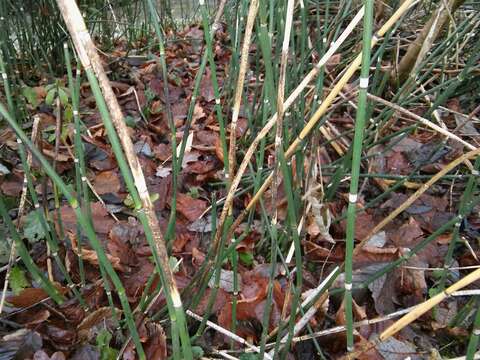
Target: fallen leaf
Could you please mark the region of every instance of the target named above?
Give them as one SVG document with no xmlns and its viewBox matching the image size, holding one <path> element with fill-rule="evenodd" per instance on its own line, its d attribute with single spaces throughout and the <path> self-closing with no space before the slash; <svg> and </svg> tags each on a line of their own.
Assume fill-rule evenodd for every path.
<svg viewBox="0 0 480 360">
<path fill-rule="evenodd" d="M 120 191 L 121 187 L 120 177 L 117 170 L 107 170 L 109 171 L 104 171 L 97 173 L 93 182 L 94 187 L 96 192 L 100 195 L 111 193 L 116 193 Z"/>
<path fill-rule="evenodd" d="M 219 286 L 222 289 L 228 293 L 233 293 L 234 291 L 234 276 L 236 276 L 238 282 L 241 286 L 241 275 L 239 274 L 235 274 L 233 271 L 221 269 L 220 271 Z M 208 285 L 211 289 L 215 286 L 216 280 L 217 275 L 214 273 L 210 279 Z M 241 287 L 237 291 L 241 291 Z"/>
<path fill-rule="evenodd" d="M 90 263 L 94 265 L 98 265 L 99 263 L 97 252 L 94 250 L 89 249 L 85 247 L 81 247 L 81 252 L 83 260 Z M 128 268 L 121 264 L 121 262 L 119 258 L 107 253 L 106 256 L 109 261 L 116 270 L 124 271 L 124 272 L 128 270 Z M 77 240 L 75 233 L 71 232 L 67 232 L 71 242 L 73 251 L 78 254 Z"/>
<path fill-rule="evenodd" d="M 424 359 L 424 357 L 418 354 L 415 346 L 407 341 L 402 341 L 397 339 L 393 337 L 391 337 L 386 340 L 381 342 L 377 345 L 377 349 L 384 358 L 384 359 L 401 360 L 408 358 L 413 360 L 417 360 Z"/>
<path fill-rule="evenodd" d="M 315 224 L 319 234 L 323 237 L 323 239 L 331 243 L 335 243 L 335 241 L 330 234 L 329 231 L 331 223 L 331 214 L 329 208 L 325 204 L 320 202 L 316 196 L 309 196 L 308 200 L 311 204 L 311 212 Z M 309 230 L 313 232 L 310 226 Z"/>
<path fill-rule="evenodd" d="M 417 244 L 420 239 L 423 235 L 423 231 L 421 230 L 420 226 L 416 220 L 412 217 L 410 217 L 408 222 L 404 223 L 400 228 L 397 228 L 390 232 L 389 233 L 389 237 L 392 241 L 397 247 L 412 247 Z"/>
<path fill-rule="evenodd" d="M 4 336 L 2 338 L 0 342 L 0 346 L 2 353 L 2 357 L 9 359 L 28 359 L 33 357 L 34 353 L 42 348 L 43 344 L 42 337 L 38 332 L 25 329 L 21 329 L 16 331 L 8 333 Z"/>
<path fill-rule="evenodd" d="M 161 165 L 157 167 L 156 172 L 156 176 L 162 178 L 164 178 L 171 174 L 172 170 L 172 168 L 170 167 L 165 167 Z"/>
<path fill-rule="evenodd" d="M 100 322 L 107 318 L 109 318 L 112 314 L 112 309 L 109 307 L 102 307 L 88 314 L 77 327 L 77 330 L 80 331 L 89 330 Z M 116 309 L 117 313 L 120 310 Z"/>
<path fill-rule="evenodd" d="M 40 302 L 48 297 L 48 294 L 41 288 L 25 288 L 16 296 L 11 297 L 7 297 L 6 301 L 16 307 L 23 308 L 29 307 Z"/>
<path fill-rule="evenodd" d="M 199 199 L 195 199 L 188 195 L 179 193 L 177 195 L 177 210 L 190 221 L 195 221 L 203 214 L 207 207 L 206 201 Z"/>
<path fill-rule="evenodd" d="M 110 216 L 103 205 L 99 202 L 94 202 L 90 204 L 93 224 L 96 232 L 103 234 L 108 234 L 115 222 Z M 69 205 L 65 205 L 60 208 L 60 212 L 62 220 L 63 225 L 65 229 L 71 232 L 76 232 L 77 222 L 76 216 L 74 211 Z M 56 216 L 56 211 L 52 215 Z"/>
<path fill-rule="evenodd" d="M 0 187 L 0 189 L 4 195 L 8 196 L 17 197 L 21 195 L 23 183 L 23 179 L 21 176 L 14 174 L 16 175 L 9 175 L 7 180 L 3 181 L 3 182 Z"/>
<path fill-rule="evenodd" d="M 163 360 L 167 359 L 167 347 L 166 336 L 164 331 L 161 325 L 158 323 L 147 322 L 146 326 L 148 337 L 144 347 L 147 359 L 152 360 Z"/>
<path fill-rule="evenodd" d="M 167 161 L 172 155 L 172 150 L 171 146 L 163 143 L 161 143 L 154 146 L 153 151 L 155 157 L 161 161 Z"/>
</svg>

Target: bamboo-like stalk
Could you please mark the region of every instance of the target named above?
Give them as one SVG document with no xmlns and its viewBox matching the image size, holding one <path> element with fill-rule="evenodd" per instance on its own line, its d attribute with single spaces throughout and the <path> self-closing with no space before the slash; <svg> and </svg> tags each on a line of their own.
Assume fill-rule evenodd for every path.
<svg viewBox="0 0 480 360">
<path fill-rule="evenodd" d="M 275 141 L 275 149 L 276 159 L 274 167 L 274 181 L 272 191 L 272 203 L 276 204 L 278 200 L 277 197 L 277 190 L 279 171 L 279 167 L 278 154 L 281 150 L 282 144 L 283 120 L 284 114 L 285 81 L 286 77 L 286 71 L 288 59 L 288 51 L 293 18 L 293 11 L 294 1 L 288 0 L 284 33 L 281 56 L 280 69 L 280 74 L 278 82 L 277 103 L 277 119 Z M 277 220 L 277 215 L 278 215 L 276 206 L 274 205 L 274 211 L 271 225 L 276 226 Z"/>
<path fill-rule="evenodd" d="M 355 132 L 353 142 L 350 188 L 349 190 L 347 216 L 346 239 L 345 268 L 345 292 L 344 296 L 345 306 L 345 313 L 347 330 L 346 334 L 347 338 L 347 351 L 352 351 L 354 347 L 353 324 L 354 323 L 352 306 L 353 298 L 352 300 L 353 255 L 355 231 L 356 211 L 359 183 L 359 177 L 361 162 L 362 148 L 367 109 L 367 92 L 369 80 L 370 64 L 370 59 L 373 25 L 373 0 L 364 0 L 365 12 L 363 26 L 363 38 L 360 81 L 357 110 L 355 124 Z"/>
<path fill-rule="evenodd" d="M 94 72 L 102 89 L 103 95 L 113 123 L 116 129 L 126 156 L 130 170 L 134 180 L 137 193 L 141 201 L 142 209 L 136 209 L 142 212 L 146 219 L 149 229 L 146 228 L 147 240 L 150 234 L 155 245 L 152 249 L 159 271 L 167 292 L 167 301 L 173 306 L 169 307 L 173 327 L 178 321 L 179 331 L 182 341 L 183 356 L 187 359 L 192 359 L 191 349 L 182 302 L 173 274 L 169 266 L 168 255 L 166 247 L 147 187 L 140 163 L 135 153 L 123 116 L 121 109 L 112 90 L 95 47 L 76 4 L 66 0 L 56 0 L 75 46 L 80 60 L 91 83 L 96 83 Z M 143 352 L 140 345 L 139 351 Z"/>
<path fill-rule="evenodd" d="M 222 0 L 211 28 L 210 29 L 207 9 L 204 0 L 199 0 L 200 9 L 202 14 L 202 22 L 204 30 L 204 35 L 206 46 L 206 50 L 211 74 L 212 84 L 215 100 L 215 104 L 214 108 L 218 119 L 219 126 L 220 140 L 222 149 L 224 166 L 225 173 L 227 173 L 229 168 L 228 155 L 228 148 L 226 138 L 225 120 L 222 111 L 220 91 L 217 75 L 217 71 L 214 56 L 212 40 L 213 40 L 213 35 L 218 28 L 221 15 L 222 15 L 226 0 Z"/>
<path fill-rule="evenodd" d="M 236 163 L 236 150 L 237 124 L 239 116 L 242 97 L 244 92 L 244 88 L 245 76 L 248 69 L 248 60 L 253 28 L 258 10 L 259 4 L 259 0 L 251 0 L 249 7 L 245 29 L 242 48 L 240 58 L 240 63 L 235 91 L 230 132 L 228 155 L 228 166 L 225 176 L 227 180 L 228 188 L 231 184 L 231 179 L 234 175 Z M 236 288 L 232 304 L 232 330 L 235 331 L 236 325 L 236 314 L 237 294 Z M 232 261 L 234 273 L 234 285 L 237 285 L 236 273 L 237 257 L 237 253 L 232 253 Z M 227 209 L 229 214 L 233 213 L 231 207 Z"/>
<path fill-rule="evenodd" d="M 452 14 L 465 0 L 449 0 L 451 1 L 441 3 L 440 5 L 432 15 L 415 40 L 409 46 L 406 53 L 402 58 L 398 67 L 398 76 L 400 81 L 403 83 L 413 69 L 417 67 L 419 54 L 421 51 L 424 43 L 433 43 L 436 37 L 441 33 L 441 29 L 451 20 L 449 14 L 451 10 Z M 392 77 L 396 76 L 395 72 L 392 72 Z M 430 35 L 430 41 L 426 41 Z M 433 28 L 433 33 L 430 32 Z"/>
<path fill-rule="evenodd" d="M 168 74 L 165 55 L 164 38 L 159 25 L 159 18 L 152 0 L 147 0 L 148 9 L 150 13 L 150 16 L 158 41 L 160 59 L 159 61 L 163 79 L 163 86 L 164 96 L 166 100 L 165 106 L 166 106 L 167 121 L 171 131 L 172 163 L 172 192 L 170 217 L 165 236 L 166 242 L 171 241 L 174 233 L 176 218 L 176 210 L 177 188 L 178 176 L 181 168 L 182 158 L 182 154 L 177 154 L 176 128 L 173 119 L 169 95 L 168 82 Z M 185 132 L 184 140 L 188 135 L 188 129 Z M 185 145 L 185 139 L 182 143 L 182 149 Z"/>
<path fill-rule="evenodd" d="M 477 157 L 475 164 L 473 169 L 468 177 L 468 180 L 461 198 L 458 211 L 459 216 L 464 216 L 467 209 L 468 202 L 476 192 L 477 188 L 477 180 L 474 174 L 479 172 L 480 168 L 480 157 Z M 440 279 L 438 288 L 442 291 L 445 287 L 449 271 L 448 267 L 452 266 L 453 257 L 456 246 L 457 246 L 460 235 L 460 226 L 456 226 L 453 231 L 451 240 L 449 243 L 446 255 L 445 256 L 444 265 Z"/>
<path fill-rule="evenodd" d="M 248 59 L 253 27 L 258 9 L 258 0 L 251 0 L 246 23 L 245 32 L 241 53 L 240 64 L 235 91 L 234 102 L 232 113 L 232 118 L 230 130 L 230 137 L 228 158 L 229 164 L 229 169 L 226 175 L 228 179 L 232 178 L 234 175 L 236 159 L 236 133 L 238 118 L 239 118 L 240 108 L 246 72 L 248 68 Z"/>
<path fill-rule="evenodd" d="M 267 291 L 267 297 L 265 305 L 265 312 L 262 321 L 261 351 L 259 357 L 262 358 L 264 354 L 270 320 L 271 302 L 272 300 L 275 271 L 277 264 L 277 254 L 278 232 L 277 226 L 278 214 L 277 205 L 278 201 L 277 194 L 278 180 L 280 173 L 280 153 L 283 153 L 282 138 L 283 128 L 284 106 L 286 72 L 288 60 L 288 52 L 293 19 L 294 0 L 288 0 L 287 7 L 283 41 L 280 65 L 280 74 L 278 82 L 277 103 L 277 124 L 275 140 L 275 158 L 274 171 L 276 175 L 272 190 L 272 197 L 273 211 L 271 223 L 272 230 L 271 239 L 270 279 Z M 273 354 L 268 355 L 273 356 Z"/>
<path fill-rule="evenodd" d="M 478 308 L 476 312 L 475 318 L 473 324 L 472 332 L 468 343 L 466 356 L 467 360 L 470 360 L 475 358 L 475 354 L 478 348 L 478 345 L 480 337 L 480 308 Z"/>
<path fill-rule="evenodd" d="M 76 183 L 77 201 L 79 202 L 80 206 L 88 218 L 91 218 L 91 210 L 89 196 L 89 190 L 87 181 L 86 172 L 84 149 L 81 137 L 80 115 L 79 114 L 80 78 L 81 76 L 80 69 L 77 68 L 76 80 L 73 79 L 73 75 L 70 55 L 67 42 L 64 45 L 64 54 L 67 71 L 68 83 L 72 101 L 72 108 L 74 123 L 74 140 L 73 138 L 75 152 L 74 161 Z M 81 245 L 81 241 L 78 241 L 77 247 L 79 266 L 80 281 L 82 285 L 85 285 L 85 273 Z M 81 230 L 79 226 L 77 226 L 77 236 L 79 240 L 81 235 Z"/>
</svg>

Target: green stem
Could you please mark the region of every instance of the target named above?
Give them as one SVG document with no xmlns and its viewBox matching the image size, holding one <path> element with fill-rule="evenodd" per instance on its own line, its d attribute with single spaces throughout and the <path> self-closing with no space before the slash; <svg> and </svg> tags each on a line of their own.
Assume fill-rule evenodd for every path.
<svg viewBox="0 0 480 360">
<path fill-rule="evenodd" d="M 353 143 L 350 190 L 347 214 L 346 248 L 345 261 L 345 310 L 347 333 L 347 351 L 353 351 L 354 347 L 352 300 L 352 275 L 356 212 L 356 204 L 358 196 L 359 178 L 363 140 L 367 106 L 367 93 L 369 74 L 371 46 L 373 22 L 373 0 L 364 0 L 365 12 L 363 24 L 362 64 L 360 78 L 360 87 L 358 97 L 358 106 L 356 114 L 355 127 L 355 133 Z"/>
</svg>

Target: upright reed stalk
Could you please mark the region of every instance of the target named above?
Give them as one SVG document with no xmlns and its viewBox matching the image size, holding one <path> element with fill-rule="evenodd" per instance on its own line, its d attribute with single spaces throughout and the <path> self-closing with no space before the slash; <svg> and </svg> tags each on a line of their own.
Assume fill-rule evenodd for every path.
<svg viewBox="0 0 480 360">
<path fill-rule="evenodd" d="M 87 218 L 91 218 L 91 212 L 89 196 L 89 190 L 87 182 L 85 161 L 84 148 L 81 138 L 81 125 L 79 111 L 80 89 L 81 72 L 77 67 L 76 78 L 74 81 L 70 56 L 67 42 L 64 45 L 64 54 L 66 65 L 69 89 L 71 94 L 72 102 L 72 108 L 74 123 L 74 150 L 75 155 L 74 162 L 76 182 L 77 201 L 78 201 L 82 210 L 86 214 Z M 77 238 L 78 236 L 77 246 L 79 265 L 79 271 L 81 284 L 85 286 L 85 272 L 80 238 L 81 234 L 81 228 L 77 224 Z"/>
<path fill-rule="evenodd" d="M 278 84 L 277 101 L 277 112 L 278 116 L 275 143 L 275 170 L 276 174 L 275 179 L 278 179 L 280 174 L 280 156 L 283 155 L 282 139 L 283 127 L 284 103 L 286 71 L 288 60 L 288 53 L 293 17 L 294 0 L 288 0 L 287 7 L 285 26 L 280 67 L 280 75 Z M 272 200 L 273 208 L 271 233 L 270 235 L 271 239 L 270 280 L 268 285 L 267 296 L 262 324 L 262 338 L 259 357 L 262 358 L 264 354 L 266 341 L 270 322 L 270 314 L 274 280 L 275 274 L 275 270 L 277 266 L 277 254 L 278 234 L 277 227 L 278 213 L 276 204 L 278 203 L 277 194 L 278 183 L 275 180 L 272 190 Z"/>
<path fill-rule="evenodd" d="M 359 178 L 361 162 L 363 140 L 367 109 L 367 93 L 369 78 L 370 59 L 373 22 L 373 0 L 365 0 L 365 14 L 363 24 L 362 60 L 357 108 L 355 124 L 355 131 L 353 143 L 350 187 L 348 201 L 346 239 L 345 270 L 345 309 L 347 332 L 347 351 L 352 351 L 354 347 L 353 326 L 352 297 L 352 273 L 356 212 L 356 205 L 358 197 Z"/>
<path fill-rule="evenodd" d="M 249 8 L 243 44 L 241 52 L 240 65 L 235 91 L 234 102 L 232 113 L 232 118 L 230 131 L 229 158 L 229 169 L 226 176 L 229 180 L 234 174 L 236 160 L 235 162 L 236 144 L 236 133 L 238 118 L 239 118 L 240 108 L 246 72 L 248 67 L 248 58 L 251 41 L 252 31 L 258 8 L 258 0 L 252 0 Z"/>
</svg>

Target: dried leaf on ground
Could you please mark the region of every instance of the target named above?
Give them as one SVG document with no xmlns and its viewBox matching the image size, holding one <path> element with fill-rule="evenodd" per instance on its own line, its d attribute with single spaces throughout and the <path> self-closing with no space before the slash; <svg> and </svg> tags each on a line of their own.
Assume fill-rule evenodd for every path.
<svg viewBox="0 0 480 360">
<path fill-rule="evenodd" d="M 190 221 L 195 221 L 203 214 L 207 207 L 206 201 L 199 199 L 195 199 L 190 196 L 186 194 L 181 193 L 177 193 L 177 210 Z"/>
</svg>

